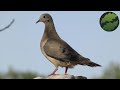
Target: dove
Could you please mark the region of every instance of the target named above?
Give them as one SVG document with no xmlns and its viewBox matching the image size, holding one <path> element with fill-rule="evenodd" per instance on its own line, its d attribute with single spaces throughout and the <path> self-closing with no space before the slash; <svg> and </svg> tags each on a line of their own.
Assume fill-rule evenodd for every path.
<svg viewBox="0 0 120 90">
<path fill-rule="evenodd" d="M 56 30 L 53 19 L 51 15 L 47 13 L 43 13 L 45 14 L 41 14 L 39 19 L 36 23 L 42 22 L 43 24 L 44 22 L 45 28 L 44 33 L 41 40 L 40 45 L 41 51 L 44 56 L 55 66 L 55 70 L 49 75 L 55 75 L 55 74 L 59 67 L 65 67 L 65 73 L 63 74 L 67 74 L 68 68 L 74 68 L 74 66 L 79 65 L 81 65 L 93 67 L 102 66 L 98 64 L 93 62 L 88 58 L 85 58 L 85 57 L 81 55 L 77 52 L 66 42 L 59 36 Z"/>
</svg>

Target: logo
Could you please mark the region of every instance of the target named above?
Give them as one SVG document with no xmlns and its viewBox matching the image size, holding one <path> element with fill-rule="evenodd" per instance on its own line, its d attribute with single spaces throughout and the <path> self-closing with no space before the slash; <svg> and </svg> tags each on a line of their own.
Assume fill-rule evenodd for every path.
<svg viewBox="0 0 120 90">
<path fill-rule="evenodd" d="M 119 19 L 117 15 L 113 12 L 107 12 L 103 14 L 100 19 L 100 25 L 103 30 L 110 32 L 116 30 L 119 25 Z"/>
</svg>

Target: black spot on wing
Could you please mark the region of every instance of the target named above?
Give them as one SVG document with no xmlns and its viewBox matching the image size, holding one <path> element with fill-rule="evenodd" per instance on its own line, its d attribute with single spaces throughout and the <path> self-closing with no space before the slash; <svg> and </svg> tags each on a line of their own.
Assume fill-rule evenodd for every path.
<svg viewBox="0 0 120 90">
<path fill-rule="evenodd" d="M 63 48 L 62 51 L 62 53 L 65 53 L 66 52 L 66 48 Z"/>
</svg>

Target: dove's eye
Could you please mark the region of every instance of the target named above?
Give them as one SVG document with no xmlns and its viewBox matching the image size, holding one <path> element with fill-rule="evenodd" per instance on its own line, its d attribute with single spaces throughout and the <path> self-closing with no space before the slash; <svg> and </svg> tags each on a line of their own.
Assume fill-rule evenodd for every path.
<svg viewBox="0 0 120 90">
<path fill-rule="evenodd" d="M 45 17 L 46 16 L 42 17 L 45 18 Z"/>
</svg>

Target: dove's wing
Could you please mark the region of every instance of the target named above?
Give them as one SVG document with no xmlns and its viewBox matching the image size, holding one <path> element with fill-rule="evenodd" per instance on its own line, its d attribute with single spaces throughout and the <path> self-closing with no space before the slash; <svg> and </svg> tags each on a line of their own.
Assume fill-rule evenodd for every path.
<svg viewBox="0 0 120 90">
<path fill-rule="evenodd" d="M 49 56 L 58 60 L 63 61 L 74 61 L 79 60 L 80 55 L 73 49 L 64 41 L 59 39 L 48 39 L 48 40 L 44 46 L 43 49 L 44 47 L 44 52 Z"/>
</svg>

